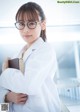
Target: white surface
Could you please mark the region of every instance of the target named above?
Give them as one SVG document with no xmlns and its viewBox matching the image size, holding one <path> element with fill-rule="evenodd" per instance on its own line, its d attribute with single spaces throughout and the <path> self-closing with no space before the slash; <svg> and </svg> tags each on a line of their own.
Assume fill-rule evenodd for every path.
<svg viewBox="0 0 80 112">
<path fill-rule="evenodd" d="M 60 88 L 66 88 L 79 87 L 80 85 L 80 79 L 74 78 L 67 78 L 69 79 L 65 79 L 57 80 L 57 87 Z"/>
<path fill-rule="evenodd" d="M 61 97 L 60 95 L 61 101 L 62 99 L 63 104 L 65 104 L 67 108 L 68 108 L 70 112 L 80 112 L 80 100 L 72 99 L 71 99 L 67 97 L 63 97 L 65 96 Z"/>
<path fill-rule="evenodd" d="M 68 106 L 68 107 L 70 111 L 71 112 L 80 112 L 80 105 L 76 105 L 74 106 Z"/>
</svg>

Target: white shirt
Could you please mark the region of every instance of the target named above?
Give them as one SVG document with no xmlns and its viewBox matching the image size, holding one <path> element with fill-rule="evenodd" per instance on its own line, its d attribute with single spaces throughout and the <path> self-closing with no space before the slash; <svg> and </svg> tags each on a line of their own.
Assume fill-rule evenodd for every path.
<svg viewBox="0 0 80 112">
<path fill-rule="evenodd" d="M 11 105 L 12 110 L 10 112 L 14 111 L 12 112 L 60 112 L 60 102 L 58 94 L 57 89 L 53 80 L 53 78 L 55 74 L 57 69 L 57 65 L 56 58 L 55 54 L 48 43 L 44 42 L 40 37 L 36 42 L 32 44 L 30 48 L 26 51 L 24 57 L 23 57 L 25 65 L 25 71 L 23 75 L 20 70 L 13 69 L 9 68 L 7 69 L 1 74 L 0 79 L 0 86 L 6 89 L 8 89 L 14 92 L 19 93 L 24 93 L 28 95 L 29 96 L 27 101 L 24 105 L 14 104 Z"/>
</svg>

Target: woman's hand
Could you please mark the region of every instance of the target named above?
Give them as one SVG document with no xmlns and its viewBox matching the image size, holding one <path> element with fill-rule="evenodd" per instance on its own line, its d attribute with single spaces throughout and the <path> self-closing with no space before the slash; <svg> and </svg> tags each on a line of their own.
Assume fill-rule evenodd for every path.
<svg viewBox="0 0 80 112">
<path fill-rule="evenodd" d="M 28 98 L 28 95 L 22 93 L 18 93 L 10 92 L 6 95 L 5 100 L 7 102 L 12 102 L 18 104 L 25 104 Z"/>
<path fill-rule="evenodd" d="M 9 65 L 8 66 L 8 61 L 10 58 L 8 56 L 8 59 L 7 57 L 3 63 L 2 68 L 2 72 L 6 69 L 7 69 Z"/>
</svg>

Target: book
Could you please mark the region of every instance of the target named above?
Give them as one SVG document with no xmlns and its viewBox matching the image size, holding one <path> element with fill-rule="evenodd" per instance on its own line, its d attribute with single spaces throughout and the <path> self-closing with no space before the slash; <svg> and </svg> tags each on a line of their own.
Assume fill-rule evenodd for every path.
<svg viewBox="0 0 80 112">
<path fill-rule="evenodd" d="M 19 58 L 16 58 L 8 60 L 8 67 L 11 68 L 19 69 Z"/>
<path fill-rule="evenodd" d="M 12 59 L 9 59 L 8 62 L 8 68 L 12 68 L 19 69 L 23 74 L 24 72 L 24 63 L 22 58 L 18 59 L 20 58 L 16 58 Z"/>
</svg>

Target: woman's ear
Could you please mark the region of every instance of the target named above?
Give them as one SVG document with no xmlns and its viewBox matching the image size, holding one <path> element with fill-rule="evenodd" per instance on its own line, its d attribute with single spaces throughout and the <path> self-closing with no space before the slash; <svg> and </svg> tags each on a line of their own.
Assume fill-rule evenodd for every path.
<svg viewBox="0 0 80 112">
<path fill-rule="evenodd" d="M 42 20 L 41 26 L 41 30 L 45 30 L 46 28 L 46 20 L 44 20 L 43 22 Z"/>
</svg>

